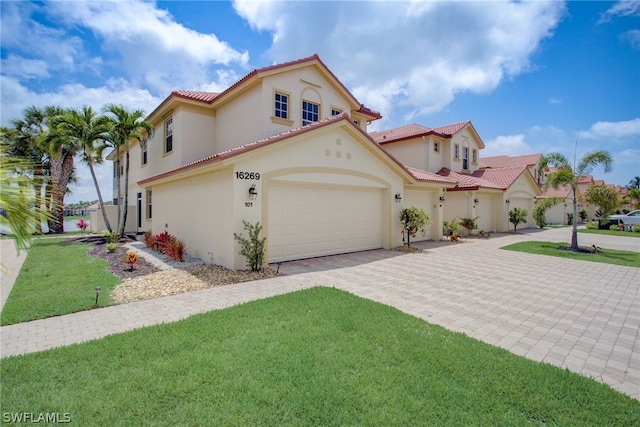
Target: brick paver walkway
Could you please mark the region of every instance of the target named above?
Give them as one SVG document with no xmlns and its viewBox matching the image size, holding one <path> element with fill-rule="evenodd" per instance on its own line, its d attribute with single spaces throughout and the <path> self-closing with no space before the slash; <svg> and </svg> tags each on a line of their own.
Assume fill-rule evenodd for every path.
<svg viewBox="0 0 640 427">
<path fill-rule="evenodd" d="M 425 249 L 424 253 L 408 254 L 381 250 L 283 263 L 279 267 L 287 276 L 215 288 L 147 301 L 105 308 L 0 328 L 2 357 L 36 351 L 98 338 L 111 334 L 158 323 L 178 320 L 194 314 L 319 285 L 336 287 L 397 308 L 408 313 L 534 360 L 550 363 L 592 377 L 640 400 L 640 343 L 637 336 L 640 326 L 640 268 L 626 267 L 540 256 L 501 250 L 501 246 L 518 241 L 533 240 L 568 241 L 570 232 L 567 228 L 541 231 L 528 230 L 522 234 L 470 240 L 462 243 L 423 242 L 416 244 Z M 640 251 L 640 239 L 580 234 L 580 245 Z"/>
</svg>

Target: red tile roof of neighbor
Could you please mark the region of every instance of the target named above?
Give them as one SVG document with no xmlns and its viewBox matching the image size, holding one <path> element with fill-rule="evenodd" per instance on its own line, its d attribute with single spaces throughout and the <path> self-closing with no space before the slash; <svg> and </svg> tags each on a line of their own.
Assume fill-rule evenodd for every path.
<svg viewBox="0 0 640 427">
<path fill-rule="evenodd" d="M 553 188 L 552 186 L 548 186 L 544 191 L 542 195 L 538 196 L 538 198 L 547 198 L 558 197 L 565 198 L 569 196 L 571 192 L 571 187 L 568 185 L 564 185 L 557 188 Z"/>
<path fill-rule="evenodd" d="M 253 77 L 270 71 L 288 67 L 309 62 L 317 61 L 337 83 L 354 101 L 359 102 L 351 93 L 324 63 L 317 54 L 308 57 L 255 69 L 246 75 L 229 87 L 220 93 L 184 90 L 175 90 L 148 116 L 152 116 L 157 111 L 172 97 L 177 97 L 210 104 L 217 99 L 221 98 Z M 382 118 L 380 113 L 364 106 L 363 104 L 359 104 L 358 112 L 368 116 L 375 120 Z"/>
<path fill-rule="evenodd" d="M 580 176 L 578 180 L 578 183 L 593 183 L 593 176 L 591 175 L 583 175 L 585 176 Z"/>
<path fill-rule="evenodd" d="M 454 172 L 447 168 L 440 169 L 437 174 L 457 181 L 457 186 L 453 189 L 447 191 L 460 191 L 477 189 L 482 188 L 488 188 L 505 190 L 515 182 L 526 170 L 526 165 L 517 166 L 494 169 L 476 170 L 471 174 Z"/>
<path fill-rule="evenodd" d="M 412 124 L 382 131 L 369 132 L 371 136 L 377 143 L 381 144 L 414 138 L 422 136 L 433 135 L 449 138 L 470 124 L 470 121 L 466 121 L 439 127 L 431 128 L 416 124 Z"/>
<path fill-rule="evenodd" d="M 529 166 L 537 164 L 537 163 L 542 156 L 542 154 L 529 154 L 527 155 L 513 156 L 503 155 L 488 157 L 482 157 L 479 162 L 481 168 L 495 168 L 513 166 L 525 165 Z"/>
<path fill-rule="evenodd" d="M 458 182 L 454 179 L 446 176 L 436 174 L 407 166 L 404 166 L 408 171 L 415 179 L 419 181 L 451 184 L 455 184 Z"/>
</svg>

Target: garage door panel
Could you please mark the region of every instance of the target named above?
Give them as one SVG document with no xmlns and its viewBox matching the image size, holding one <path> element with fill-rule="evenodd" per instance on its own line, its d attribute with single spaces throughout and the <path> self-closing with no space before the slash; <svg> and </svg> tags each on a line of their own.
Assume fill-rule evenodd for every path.
<svg viewBox="0 0 640 427">
<path fill-rule="evenodd" d="M 269 187 L 269 207 L 268 234 L 269 262 L 297 259 L 362 250 L 382 247 L 382 192 L 378 189 L 343 187 L 327 188 L 276 184 Z"/>
</svg>

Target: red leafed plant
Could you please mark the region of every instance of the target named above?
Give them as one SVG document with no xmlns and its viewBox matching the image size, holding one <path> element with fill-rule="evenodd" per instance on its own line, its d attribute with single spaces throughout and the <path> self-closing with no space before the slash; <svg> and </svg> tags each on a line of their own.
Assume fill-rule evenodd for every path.
<svg viewBox="0 0 640 427">
<path fill-rule="evenodd" d="M 184 257 L 186 253 L 186 247 L 183 241 L 178 239 L 174 236 L 170 234 L 165 230 L 165 231 L 155 236 L 155 239 L 157 250 L 175 260 L 182 262 L 184 262 Z"/>
<path fill-rule="evenodd" d="M 80 219 L 76 224 L 76 225 L 80 230 L 84 231 L 88 228 L 90 224 L 86 220 L 82 219 Z"/>
<path fill-rule="evenodd" d="M 133 271 L 134 267 L 138 260 L 137 254 L 135 252 L 131 251 L 129 252 L 128 252 L 126 257 L 122 261 L 130 265 L 130 271 Z"/>
<path fill-rule="evenodd" d="M 152 231 L 147 231 L 143 234 L 146 247 L 154 250 L 158 250 L 157 244 L 157 240 L 155 235 L 150 232 Z"/>
</svg>

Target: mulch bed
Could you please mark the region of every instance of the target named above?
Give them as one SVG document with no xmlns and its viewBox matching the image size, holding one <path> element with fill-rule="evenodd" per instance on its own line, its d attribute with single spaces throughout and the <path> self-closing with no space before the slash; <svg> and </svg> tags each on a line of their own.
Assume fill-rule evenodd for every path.
<svg viewBox="0 0 640 427">
<path fill-rule="evenodd" d="M 123 243 L 132 242 L 132 240 L 121 240 L 116 250 L 112 253 L 108 253 L 106 242 L 103 237 L 95 236 L 90 236 L 69 240 L 84 243 L 91 243 L 95 245 L 89 249 L 88 254 L 95 257 L 106 260 L 109 264 L 109 271 L 122 280 L 127 279 L 135 278 L 148 275 L 160 271 L 160 269 L 148 262 L 142 257 L 138 255 L 138 260 L 132 271 L 129 265 L 123 261 L 129 250 L 124 247 Z"/>
</svg>

